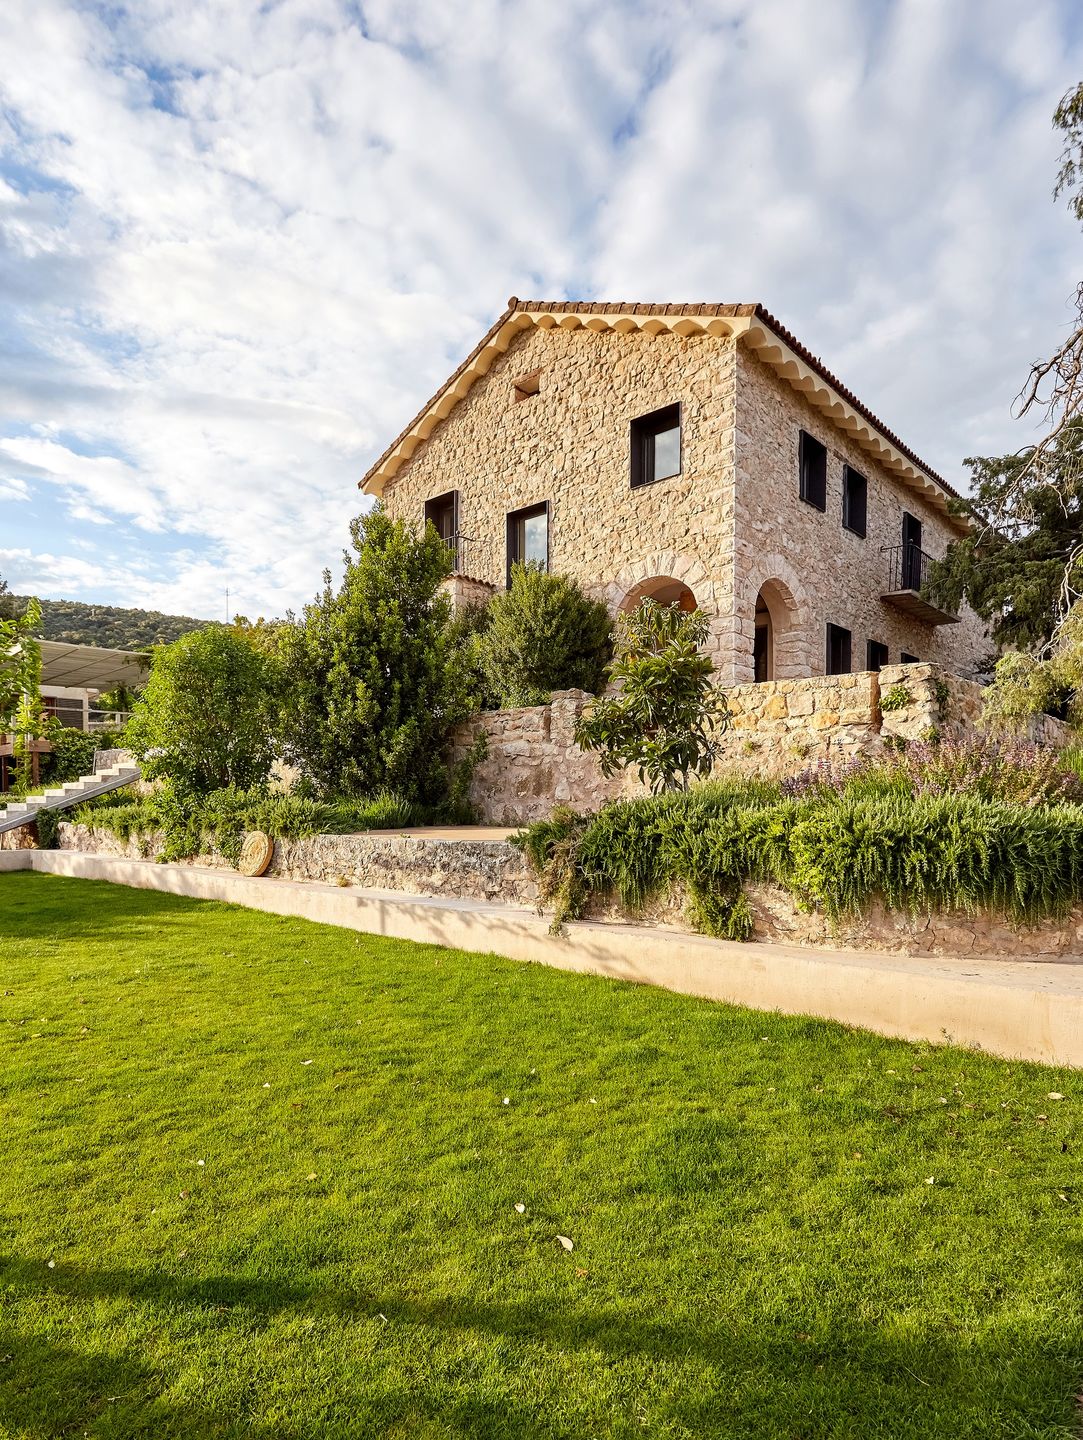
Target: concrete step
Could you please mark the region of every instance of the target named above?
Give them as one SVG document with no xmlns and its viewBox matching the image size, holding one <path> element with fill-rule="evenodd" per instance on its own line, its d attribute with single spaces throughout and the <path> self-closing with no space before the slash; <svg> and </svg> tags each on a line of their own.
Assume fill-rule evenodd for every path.
<svg viewBox="0 0 1083 1440">
<path fill-rule="evenodd" d="M 110 767 L 100 772 L 84 776 L 61 787 L 48 790 L 43 794 L 12 803 L 0 809 L 0 834 L 31 822 L 40 810 L 65 810 L 131 783 L 139 777 L 141 772 L 137 764 L 129 762 Z"/>
</svg>

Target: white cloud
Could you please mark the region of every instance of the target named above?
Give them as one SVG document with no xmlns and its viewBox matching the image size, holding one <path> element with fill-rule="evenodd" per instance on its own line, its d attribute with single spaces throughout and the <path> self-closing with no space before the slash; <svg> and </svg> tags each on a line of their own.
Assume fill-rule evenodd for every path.
<svg viewBox="0 0 1083 1440">
<path fill-rule="evenodd" d="M 875 8 L 856 0 L 713 0 L 709 4 L 581 0 L 541 7 L 514 0 L 372 0 L 361 12 L 346 0 L 285 0 L 258 9 L 224 0 L 147 0 L 99 9 L 69 0 L 10 0 L 1 8 L 0 145 L 14 165 L 0 189 L 0 379 L 0 408 L 12 433 L 0 443 L 0 503 L 51 495 L 54 515 L 97 532 L 62 548 L 47 531 L 13 565 L 37 588 L 216 614 L 228 583 L 246 610 L 274 612 L 305 601 L 340 553 L 364 468 L 478 337 L 511 293 L 656 299 L 762 299 L 930 462 L 956 480 L 963 454 L 1018 445 L 1008 408 L 1030 359 L 1055 343 L 1075 274 L 1079 232 L 1049 197 L 1058 151 L 1048 120 L 1059 93 L 1083 74 L 1083 50 L 1070 1 L 897 0 Z"/>
</svg>

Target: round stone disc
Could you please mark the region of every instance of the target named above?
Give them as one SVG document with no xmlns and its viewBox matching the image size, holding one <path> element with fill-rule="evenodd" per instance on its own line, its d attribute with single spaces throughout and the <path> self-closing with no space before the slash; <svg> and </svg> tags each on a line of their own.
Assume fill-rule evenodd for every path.
<svg viewBox="0 0 1083 1440">
<path fill-rule="evenodd" d="M 241 849 L 238 865 L 238 869 L 244 876 L 255 877 L 263 875 L 271 863 L 274 849 L 274 842 L 265 832 L 254 831 L 246 834 Z"/>
</svg>

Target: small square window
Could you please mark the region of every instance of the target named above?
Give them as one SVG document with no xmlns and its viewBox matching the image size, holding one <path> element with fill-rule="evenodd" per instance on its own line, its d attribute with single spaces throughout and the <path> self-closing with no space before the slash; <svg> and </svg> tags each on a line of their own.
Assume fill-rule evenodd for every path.
<svg viewBox="0 0 1083 1440">
<path fill-rule="evenodd" d="M 548 548 L 548 501 L 507 514 L 507 582 L 510 587 L 512 565 L 516 563 L 537 565 L 547 570 L 549 562 Z"/>
<path fill-rule="evenodd" d="M 799 448 L 799 493 L 802 500 L 822 511 L 826 511 L 827 471 L 827 451 L 824 445 L 806 432 L 801 430 Z"/>
<path fill-rule="evenodd" d="M 538 394 L 540 390 L 541 369 L 521 376 L 513 382 L 514 397 L 516 402 L 524 401 Z"/>
<path fill-rule="evenodd" d="M 631 421 L 631 486 L 637 487 L 674 477 L 681 473 L 681 408 L 678 402 Z"/>
<path fill-rule="evenodd" d="M 875 640 L 868 640 L 867 645 L 867 670 L 877 672 L 889 663 L 889 651 L 888 646 Z"/>
<path fill-rule="evenodd" d="M 843 526 L 859 537 L 865 538 L 867 533 L 867 480 L 864 475 L 847 465 L 843 473 Z"/>
<path fill-rule="evenodd" d="M 827 624 L 826 671 L 828 675 L 848 674 L 851 670 L 851 631 L 842 627 L 829 623 Z"/>
</svg>

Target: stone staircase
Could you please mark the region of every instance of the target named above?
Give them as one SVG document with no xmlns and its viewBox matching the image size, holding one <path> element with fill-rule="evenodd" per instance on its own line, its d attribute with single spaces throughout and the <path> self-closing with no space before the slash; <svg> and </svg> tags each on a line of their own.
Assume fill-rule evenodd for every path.
<svg viewBox="0 0 1083 1440">
<path fill-rule="evenodd" d="M 34 820 L 40 810 L 64 810 L 127 785 L 140 778 L 140 768 L 134 760 L 126 760 L 56 788 L 0 807 L 0 834 L 13 830 Z"/>
</svg>

